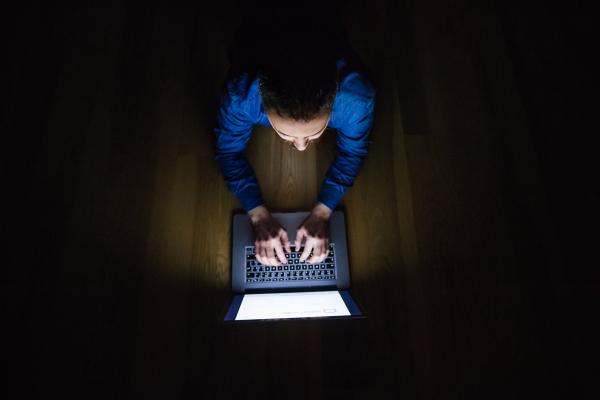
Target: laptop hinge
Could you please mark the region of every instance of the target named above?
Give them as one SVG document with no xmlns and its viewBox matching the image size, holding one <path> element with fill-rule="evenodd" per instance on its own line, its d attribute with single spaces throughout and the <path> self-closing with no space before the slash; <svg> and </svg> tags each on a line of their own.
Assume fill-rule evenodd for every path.
<svg viewBox="0 0 600 400">
<path fill-rule="evenodd" d="M 304 292 L 327 291 L 337 291 L 338 287 L 334 285 L 329 285 L 327 286 L 299 287 L 290 287 L 268 288 L 253 288 L 245 290 L 245 294 L 255 294 L 278 293 L 285 293 Z"/>
</svg>

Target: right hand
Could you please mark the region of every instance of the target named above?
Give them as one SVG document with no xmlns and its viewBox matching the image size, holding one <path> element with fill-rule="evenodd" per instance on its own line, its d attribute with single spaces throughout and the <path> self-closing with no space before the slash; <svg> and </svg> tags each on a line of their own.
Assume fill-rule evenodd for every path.
<svg viewBox="0 0 600 400">
<path fill-rule="evenodd" d="M 285 248 L 288 253 L 291 252 L 290 242 L 288 238 L 287 233 L 280 223 L 272 216 L 265 206 L 259 206 L 248 213 L 252 220 L 254 226 L 255 254 L 257 261 L 268 266 L 277 266 L 282 264 L 275 257 L 275 253 L 283 263 L 287 263 L 286 257 L 283 248 Z"/>
</svg>

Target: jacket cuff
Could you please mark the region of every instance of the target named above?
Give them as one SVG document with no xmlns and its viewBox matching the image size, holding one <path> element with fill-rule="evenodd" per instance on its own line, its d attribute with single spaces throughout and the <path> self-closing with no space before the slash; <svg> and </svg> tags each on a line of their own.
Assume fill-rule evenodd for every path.
<svg viewBox="0 0 600 400">
<path fill-rule="evenodd" d="M 317 201 L 318 202 L 328 207 L 332 211 L 333 211 L 343 196 L 343 192 L 331 185 L 323 184 L 319 193 Z"/>
<path fill-rule="evenodd" d="M 237 197 L 245 211 L 248 212 L 257 207 L 265 204 L 260 188 L 257 186 L 252 186 L 239 193 Z"/>
</svg>

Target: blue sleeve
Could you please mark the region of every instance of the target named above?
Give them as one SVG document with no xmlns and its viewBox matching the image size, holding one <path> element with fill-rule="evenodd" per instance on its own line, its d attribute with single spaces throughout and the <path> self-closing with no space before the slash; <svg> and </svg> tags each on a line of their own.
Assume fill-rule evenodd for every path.
<svg viewBox="0 0 600 400">
<path fill-rule="evenodd" d="M 243 109 L 235 100 L 229 90 L 228 84 L 224 84 L 221 92 L 220 105 L 218 116 L 218 125 L 215 129 L 215 159 L 228 187 L 237 198 L 246 212 L 264 204 L 264 200 L 254 171 L 243 151 L 250 137 L 253 126 L 252 122 Z"/>
<path fill-rule="evenodd" d="M 342 127 L 338 128 L 338 151 L 325 175 L 325 178 L 318 197 L 318 202 L 323 204 L 333 211 L 345 193 L 353 184 L 368 153 L 368 149 L 372 142 L 368 140 L 369 138 L 374 115 L 374 98 L 365 106 L 358 106 L 348 117 L 348 124 Z"/>
</svg>

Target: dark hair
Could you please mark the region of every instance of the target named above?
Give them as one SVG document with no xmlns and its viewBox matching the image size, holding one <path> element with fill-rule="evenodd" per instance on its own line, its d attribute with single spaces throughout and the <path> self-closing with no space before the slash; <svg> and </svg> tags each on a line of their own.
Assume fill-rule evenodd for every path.
<svg viewBox="0 0 600 400">
<path fill-rule="evenodd" d="M 257 72 L 263 108 L 268 112 L 275 112 L 282 118 L 289 119 L 299 122 L 309 122 L 323 113 L 330 113 L 333 108 L 338 88 L 337 60 L 339 55 L 329 37 L 321 30 L 319 25 L 324 26 L 320 20 L 311 22 L 302 21 L 301 25 L 289 24 L 284 31 L 275 29 L 274 36 L 270 38 L 259 66 Z"/>
</svg>

